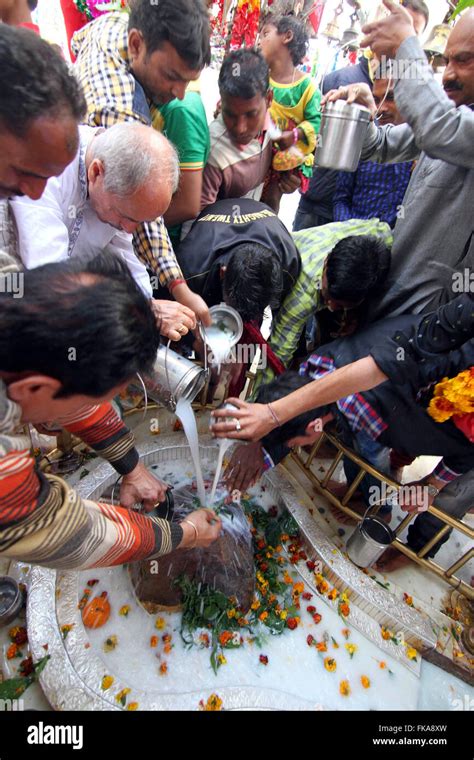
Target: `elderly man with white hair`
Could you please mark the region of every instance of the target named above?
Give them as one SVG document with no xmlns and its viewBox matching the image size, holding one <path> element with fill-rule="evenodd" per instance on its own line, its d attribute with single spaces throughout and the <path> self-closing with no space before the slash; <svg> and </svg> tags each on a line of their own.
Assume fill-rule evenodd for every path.
<svg viewBox="0 0 474 760">
<path fill-rule="evenodd" d="M 17 228 L 19 253 L 23 266 L 27 269 L 77 256 L 92 258 L 107 250 L 123 258 L 136 282 L 151 301 L 154 309 L 161 321 L 161 333 L 173 340 L 178 340 L 196 325 L 194 313 L 188 308 L 174 301 L 152 300 L 152 287 L 146 267 L 135 255 L 132 243 L 132 234 L 140 223 L 154 220 L 165 213 L 177 188 L 179 179 L 179 162 L 175 148 L 165 137 L 149 126 L 124 122 L 106 130 L 80 126 L 80 147 L 74 160 L 61 175 L 50 179 L 40 200 L 34 201 L 26 197 L 16 198 L 9 203 Z"/>
</svg>

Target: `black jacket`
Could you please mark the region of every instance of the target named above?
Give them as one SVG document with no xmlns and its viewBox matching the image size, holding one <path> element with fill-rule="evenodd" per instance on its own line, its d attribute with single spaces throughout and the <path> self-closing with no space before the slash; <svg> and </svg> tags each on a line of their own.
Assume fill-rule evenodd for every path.
<svg viewBox="0 0 474 760">
<path fill-rule="evenodd" d="M 281 297 L 281 303 L 291 290 L 299 274 L 301 263 L 300 256 L 291 235 L 276 214 L 265 204 L 246 198 L 221 200 L 205 208 L 195 221 L 189 233 L 176 250 L 176 256 L 191 289 L 203 297 L 210 307 L 223 301 L 220 267 L 228 262 L 233 248 L 237 245 L 248 242 L 258 243 L 272 250 L 281 262 L 283 269 L 283 291 Z"/>
</svg>

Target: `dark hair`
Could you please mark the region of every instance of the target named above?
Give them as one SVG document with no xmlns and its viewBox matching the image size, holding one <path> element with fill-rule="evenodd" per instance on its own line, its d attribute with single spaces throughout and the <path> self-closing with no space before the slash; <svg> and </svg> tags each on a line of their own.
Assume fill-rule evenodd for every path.
<svg viewBox="0 0 474 760">
<path fill-rule="evenodd" d="M 426 3 L 422 0 L 401 0 L 401 4 L 406 10 L 411 10 L 424 16 L 425 20 L 425 30 L 429 20 L 429 9 Z"/>
<path fill-rule="evenodd" d="M 278 308 L 283 287 L 283 273 L 281 264 L 277 256 L 268 248 L 262 245 L 254 243 L 241 243 L 234 248 L 227 264 L 223 282 L 224 295 L 227 302 L 237 310 L 244 321 L 249 321 L 262 318 L 264 310 L 268 305 L 274 308 Z"/>
<path fill-rule="evenodd" d="M 382 240 L 374 236 L 368 235 L 357 235 L 348 237 L 338 242 L 327 257 L 326 270 L 329 296 L 334 299 L 354 303 L 365 300 L 369 293 L 382 284 L 386 277 L 390 267 L 391 255 L 390 250 Z"/>
<path fill-rule="evenodd" d="M 38 2 L 38 0 L 27 0 L 27 3 L 30 10 L 33 11 L 36 9 Z"/>
<path fill-rule="evenodd" d="M 159 343 L 159 334 L 154 315 L 146 298 L 133 280 L 125 263 L 111 254 L 104 253 L 85 263 L 79 258 L 53 264 L 47 264 L 19 274 L 23 279 L 23 297 L 16 298 L 10 293 L 0 293 L 0 369 L 14 373 L 29 372 L 45 374 L 61 382 L 61 388 L 56 397 L 66 397 L 77 394 L 98 397 L 108 393 L 111 389 L 133 377 L 136 372 L 145 372 L 151 369 Z"/>
<path fill-rule="evenodd" d="M 305 23 L 302 19 L 291 14 L 287 15 L 276 15 L 270 11 L 264 17 L 261 26 L 270 25 L 276 27 L 278 35 L 282 35 L 289 31 L 293 32 L 293 37 L 287 46 L 289 52 L 291 56 L 293 64 L 296 66 L 300 64 L 306 55 L 308 46 L 309 39 Z"/>
<path fill-rule="evenodd" d="M 265 98 L 269 88 L 269 68 L 261 53 L 255 50 L 242 48 L 231 52 L 225 56 L 220 70 L 218 82 L 220 94 L 225 94 L 232 97 L 238 97 L 244 99 L 251 99 L 258 94 Z"/>
<path fill-rule="evenodd" d="M 210 45 L 210 26 L 208 12 L 203 0 L 160 0 L 156 3 L 150 3 L 150 0 L 135 0 L 131 8 L 129 22 L 129 30 L 136 29 L 143 35 L 148 55 L 161 48 L 163 42 L 169 42 L 179 55 L 191 69 L 200 70 L 210 63 L 211 58 Z"/>
<path fill-rule="evenodd" d="M 280 427 L 273 430 L 264 437 L 261 442 L 264 447 L 273 447 L 282 444 L 295 437 L 304 434 L 307 426 L 311 421 L 326 414 L 329 407 L 319 407 L 319 408 L 305 412 L 286 422 Z M 310 377 L 300 375 L 296 372 L 292 371 L 288 371 L 279 376 L 271 382 L 260 387 L 258 391 L 255 399 L 257 403 L 267 404 L 277 400 L 308 384 L 313 381 Z"/>
<path fill-rule="evenodd" d="M 79 123 L 84 118 L 86 111 L 86 104 L 81 87 L 64 60 L 51 46 L 32 31 L 0 24 L 0 65 L 1 75 L 0 98 L 0 127 L 22 138 L 33 120 L 46 115 L 54 116 L 68 110 Z"/>
</svg>

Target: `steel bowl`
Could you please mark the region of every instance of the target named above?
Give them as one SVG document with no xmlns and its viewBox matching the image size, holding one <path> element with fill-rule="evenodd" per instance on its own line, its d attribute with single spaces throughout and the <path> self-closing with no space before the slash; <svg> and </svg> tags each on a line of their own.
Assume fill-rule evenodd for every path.
<svg viewBox="0 0 474 760">
<path fill-rule="evenodd" d="M 224 303 L 212 306 L 209 310 L 212 318 L 212 326 L 221 326 L 229 340 L 229 348 L 236 345 L 243 333 L 243 322 L 239 313 L 233 308 Z M 206 328 L 201 324 L 200 329 L 201 335 L 206 342 Z"/>
<path fill-rule="evenodd" d="M 8 625 L 17 617 L 23 605 L 23 595 L 18 583 L 11 576 L 0 576 L 0 626 Z"/>
</svg>

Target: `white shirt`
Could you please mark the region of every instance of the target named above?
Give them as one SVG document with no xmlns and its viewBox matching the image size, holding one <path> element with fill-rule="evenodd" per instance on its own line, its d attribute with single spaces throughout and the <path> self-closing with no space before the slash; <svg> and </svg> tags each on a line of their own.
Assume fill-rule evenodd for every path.
<svg viewBox="0 0 474 760">
<path fill-rule="evenodd" d="M 152 298 L 152 288 L 147 270 L 134 253 L 131 234 L 118 230 L 98 218 L 88 199 L 85 153 L 96 129 L 86 126 L 79 126 L 80 147 L 73 161 L 60 176 L 49 179 L 41 198 L 34 201 L 26 197 L 10 200 L 10 206 L 17 228 L 19 254 L 25 269 L 31 269 L 44 264 L 64 260 L 71 256 L 81 256 L 87 259 L 93 258 L 106 250 L 123 258 L 136 282 L 147 297 Z"/>
</svg>

